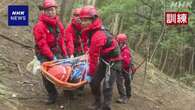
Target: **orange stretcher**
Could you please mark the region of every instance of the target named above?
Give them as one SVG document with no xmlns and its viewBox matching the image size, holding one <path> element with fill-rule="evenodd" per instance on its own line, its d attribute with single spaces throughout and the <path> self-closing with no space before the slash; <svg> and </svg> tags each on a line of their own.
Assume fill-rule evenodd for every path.
<svg viewBox="0 0 195 110">
<path fill-rule="evenodd" d="M 73 82 L 69 81 L 71 75 L 73 70 L 72 67 L 73 65 L 70 63 L 65 63 L 67 64 L 63 65 L 67 60 L 63 59 L 62 60 L 54 61 L 45 62 L 41 64 L 41 71 L 43 72 L 41 72 L 43 76 L 44 76 L 50 81 L 54 84 L 59 87 L 61 87 L 67 90 L 74 90 L 86 84 L 87 82 L 86 80 L 82 79 L 78 80 L 77 82 Z M 69 59 L 69 61 L 71 60 L 75 61 L 86 60 L 88 60 L 82 57 L 84 56 L 72 59 Z M 65 75 L 63 74 L 59 74 L 60 72 L 64 72 L 65 74 Z M 59 69 L 60 71 L 57 70 Z M 57 72 L 54 71 L 59 71 Z"/>
</svg>

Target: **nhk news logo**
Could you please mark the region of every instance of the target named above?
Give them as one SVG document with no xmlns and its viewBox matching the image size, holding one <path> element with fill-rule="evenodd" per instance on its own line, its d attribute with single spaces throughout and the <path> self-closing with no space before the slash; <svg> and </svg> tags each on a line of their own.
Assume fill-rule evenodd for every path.
<svg viewBox="0 0 195 110">
<path fill-rule="evenodd" d="M 28 26 L 29 22 L 29 11 L 28 13 L 29 9 L 28 6 L 24 5 L 9 5 L 8 8 L 8 26 Z"/>
<path fill-rule="evenodd" d="M 188 12 L 165 12 L 165 23 L 168 25 L 187 25 L 188 23 Z"/>
</svg>

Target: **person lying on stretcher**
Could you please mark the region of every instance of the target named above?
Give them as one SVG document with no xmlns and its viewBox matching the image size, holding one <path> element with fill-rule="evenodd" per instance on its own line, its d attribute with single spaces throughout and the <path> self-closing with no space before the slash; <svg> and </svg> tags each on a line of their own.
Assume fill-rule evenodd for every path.
<svg viewBox="0 0 195 110">
<path fill-rule="evenodd" d="M 84 80 L 86 76 L 88 68 L 88 64 L 85 62 L 80 62 L 76 64 L 75 65 L 65 64 L 56 65 L 48 69 L 48 72 L 56 78 L 62 81 L 67 82 L 76 83 L 80 81 L 80 80 Z"/>
</svg>

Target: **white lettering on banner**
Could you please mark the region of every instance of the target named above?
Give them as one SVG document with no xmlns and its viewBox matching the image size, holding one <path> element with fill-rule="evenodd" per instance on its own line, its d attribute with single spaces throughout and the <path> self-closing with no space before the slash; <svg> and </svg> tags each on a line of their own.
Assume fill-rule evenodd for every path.
<svg viewBox="0 0 195 110">
<path fill-rule="evenodd" d="M 10 19 L 13 20 L 18 21 L 22 21 L 26 20 L 26 16 L 11 16 Z"/>
<path fill-rule="evenodd" d="M 13 10 L 12 15 L 24 15 L 24 11 L 14 11 Z"/>
<path fill-rule="evenodd" d="M 188 14 L 177 14 L 177 23 L 182 24 L 186 24 L 188 22 L 187 15 Z"/>
<path fill-rule="evenodd" d="M 165 15 L 165 23 L 168 25 L 187 25 L 188 23 L 188 14 L 190 13 L 186 12 L 166 12 Z"/>
<path fill-rule="evenodd" d="M 169 13 L 165 16 L 167 16 L 166 22 L 169 24 L 174 23 L 176 23 L 176 13 Z"/>
<path fill-rule="evenodd" d="M 174 9 L 172 8 L 191 8 L 192 2 L 193 1 L 187 1 L 189 2 L 185 1 L 180 1 L 176 2 L 172 1 L 170 7 L 170 8 Z"/>
<path fill-rule="evenodd" d="M 10 19 L 13 20 L 17 20 L 17 16 L 11 16 Z"/>
</svg>

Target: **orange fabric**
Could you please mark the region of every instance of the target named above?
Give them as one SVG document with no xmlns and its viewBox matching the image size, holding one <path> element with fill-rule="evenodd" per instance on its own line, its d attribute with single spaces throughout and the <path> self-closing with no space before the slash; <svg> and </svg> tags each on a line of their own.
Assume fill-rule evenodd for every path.
<svg viewBox="0 0 195 110">
<path fill-rule="evenodd" d="M 85 80 L 80 80 L 80 81 L 76 83 L 72 83 L 68 82 L 68 80 L 67 81 L 63 81 L 57 78 L 50 73 L 51 71 L 51 69 L 49 73 L 49 68 L 54 67 L 52 66 L 57 66 L 58 64 L 53 61 L 49 61 L 51 62 L 46 62 L 42 63 L 41 68 L 41 72 L 42 70 L 41 74 L 42 74 L 49 80 L 54 84 L 57 86 L 70 90 L 74 90 L 82 86 L 88 82 Z M 67 71 L 70 71 L 69 69 L 69 67 Z M 67 77 L 69 78 L 71 76 Z M 72 71 L 72 69 L 70 70 Z M 69 72 L 71 73 L 73 72 L 71 72 Z M 68 74 L 70 75 L 72 74 Z"/>
<path fill-rule="evenodd" d="M 69 66 L 55 65 L 57 66 L 54 66 L 50 68 L 49 68 L 48 72 L 52 75 L 58 79 L 62 81 L 68 81 L 70 75 L 72 71 L 72 68 Z"/>
</svg>

